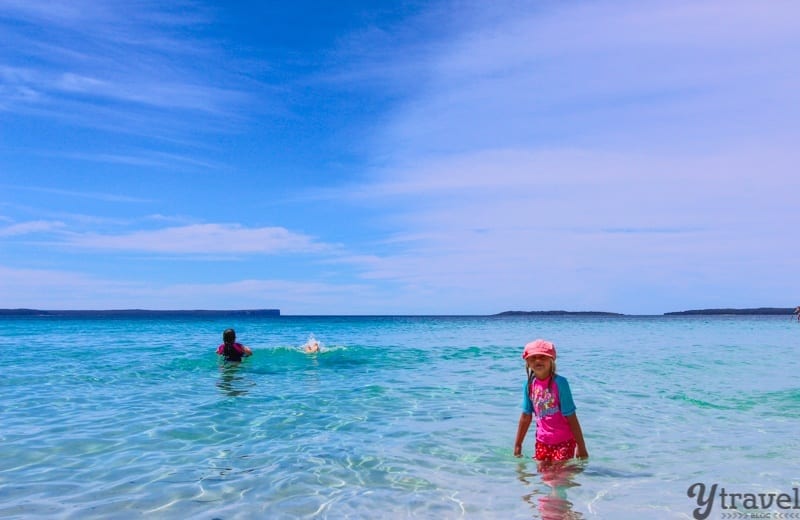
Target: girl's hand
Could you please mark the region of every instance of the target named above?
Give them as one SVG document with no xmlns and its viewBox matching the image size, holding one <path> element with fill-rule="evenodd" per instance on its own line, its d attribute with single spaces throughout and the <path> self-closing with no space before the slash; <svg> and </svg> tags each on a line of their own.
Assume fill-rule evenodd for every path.
<svg viewBox="0 0 800 520">
<path fill-rule="evenodd" d="M 588 459 L 588 450 L 584 447 L 580 447 L 579 445 L 577 452 L 577 457 L 581 459 Z"/>
<path fill-rule="evenodd" d="M 522 453 L 522 449 L 520 445 L 516 445 L 514 448 L 514 456 L 519 458 L 523 456 Z"/>
</svg>

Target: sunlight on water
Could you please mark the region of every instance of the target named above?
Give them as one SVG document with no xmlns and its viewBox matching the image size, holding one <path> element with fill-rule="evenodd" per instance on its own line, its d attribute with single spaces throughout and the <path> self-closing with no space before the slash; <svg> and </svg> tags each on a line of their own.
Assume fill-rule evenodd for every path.
<svg viewBox="0 0 800 520">
<path fill-rule="evenodd" d="M 688 518 L 696 505 L 686 494 L 692 482 L 718 483 L 743 492 L 789 491 L 800 482 L 800 379 L 800 326 L 783 317 L 531 318 L 282 318 L 242 319 L 233 324 L 213 319 L 0 319 L 3 409 L 1 434 L 0 517 L 9 518 L 201 517 L 206 518 L 300 517 L 363 518 Z M 592 458 L 558 473 L 541 473 L 532 461 L 511 456 L 525 373 L 520 355 L 523 344 L 537 337 L 551 338 L 559 348 L 558 371 L 569 379 Z M 238 365 L 221 365 L 214 352 L 226 327 L 235 326 L 239 340 L 253 349 L 254 355 Z M 303 351 L 310 337 L 321 343 L 318 354 Z M 531 429 L 523 450 L 529 457 L 534 440 Z"/>
</svg>

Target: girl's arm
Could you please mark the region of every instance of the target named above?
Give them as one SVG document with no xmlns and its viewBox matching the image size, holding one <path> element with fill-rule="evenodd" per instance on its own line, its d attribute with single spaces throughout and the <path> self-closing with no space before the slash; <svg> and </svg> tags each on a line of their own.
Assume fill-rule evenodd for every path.
<svg viewBox="0 0 800 520">
<path fill-rule="evenodd" d="M 252 350 L 248 347 L 243 345 L 242 347 L 244 352 L 244 355 L 247 356 L 251 356 L 252 354 Z"/>
<path fill-rule="evenodd" d="M 532 420 L 532 414 L 527 414 L 523 412 L 520 416 L 516 438 L 514 448 L 514 457 L 522 457 L 522 445 Z"/>
<path fill-rule="evenodd" d="M 566 418 L 577 444 L 577 456 L 582 459 L 588 458 L 588 453 L 583 436 L 581 427 L 576 412 L 566 417 Z"/>
</svg>

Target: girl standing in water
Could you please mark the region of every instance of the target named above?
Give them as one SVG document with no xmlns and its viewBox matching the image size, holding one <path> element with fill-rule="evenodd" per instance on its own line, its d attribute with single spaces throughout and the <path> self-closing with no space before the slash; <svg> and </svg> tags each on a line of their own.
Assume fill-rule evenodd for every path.
<svg viewBox="0 0 800 520">
<path fill-rule="evenodd" d="M 588 458 L 588 454 L 568 382 L 566 378 L 556 374 L 556 351 L 553 343 L 542 339 L 538 339 L 525 345 L 522 356 L 526 363 L 527 381 L 524 386 L 523 404 L 514 447 L 514 456 L 522 457 L 522 445 L 532 420 L 532 416 L 536 415 L 536 438 L 534 458 L 540 462 L 546 463 L 569 460 L 577 456 L 582 459 Z"/>
</svg>

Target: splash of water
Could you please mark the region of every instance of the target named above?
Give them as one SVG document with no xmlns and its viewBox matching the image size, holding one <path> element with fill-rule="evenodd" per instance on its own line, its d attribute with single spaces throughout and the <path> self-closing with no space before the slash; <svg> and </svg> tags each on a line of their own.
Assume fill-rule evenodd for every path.
<svg viewBox="0 0 800 520">
<path fill-rule="evenodd" d="M 313 333 L 310 333 L 307 340 L 305 344 L 301 346 L 304 352 L 309 353 L 316 353 L 321 351 L 321 345 L 319 341 L 315 337 Z"/>
</svg>

